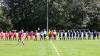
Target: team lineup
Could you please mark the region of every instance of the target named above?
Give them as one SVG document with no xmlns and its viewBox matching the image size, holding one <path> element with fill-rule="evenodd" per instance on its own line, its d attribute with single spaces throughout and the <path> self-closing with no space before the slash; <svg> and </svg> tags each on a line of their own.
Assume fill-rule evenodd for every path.
<svg viewBox="0 0 100 56">
<path fill-rule="evenodd" d="M 25 32 L 22 30 L 18 32 L 14 31 L 6 32 L 1 31 L 3 32 L 0 32 L 0 40 L 18 40 L 16 39 L 21 40 L 25 40 L 23 39 L 30 40 L 38 40 L 36 39 L 44 40 L 48 40 L 46 39 L 52 40 L 56 40 L 56 38 L 59 38 L 61 40 L 76 40 L 74 39 L 78 40 L 82 40 L 83 39 L 84 40 L 89 39 L 87 40 L 94 39 L 92 40 L 99 39 L 100 32 L 94 31 L 93 32 L 87 31 L 88 32 L 84 31 L 78 31 L 70 30 L 66 31 L 62 30 L 57 31 L 55 30 L 49 30 L 48 34 L 46 30 L 33 32 L 33 31 L 28 32 L 28 31 Z"/>
</svg>

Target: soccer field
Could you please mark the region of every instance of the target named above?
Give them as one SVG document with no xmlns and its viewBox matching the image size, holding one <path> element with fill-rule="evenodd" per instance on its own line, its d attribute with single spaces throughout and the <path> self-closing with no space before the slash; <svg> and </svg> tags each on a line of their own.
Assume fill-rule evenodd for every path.
<svg viewBox="0 0 100 56">
<path fill-rule="evenodd" d="M 61 40 L 51 41 L 48 40 L 44 41 L 37 41 L 27 40 L 29 41 L 25 40 L 25 45 L 22 47 L 17 45 L 17 41 L 5 41 L 1 40 L 0 43 L 0 56 L 100 56 L 100 40 L 67 40 L 63 41 L 65 40 L 59 41 Z"/>
</svg>

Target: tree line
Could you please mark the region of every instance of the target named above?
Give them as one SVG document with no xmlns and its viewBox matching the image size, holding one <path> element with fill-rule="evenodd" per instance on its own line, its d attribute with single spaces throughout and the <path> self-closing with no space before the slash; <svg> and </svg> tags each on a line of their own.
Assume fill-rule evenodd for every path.
<svg viewBox="0 0 100 56">
<path fill-rule="evenodd" d="M 49 25 L 49 29 L 58 29 L 56 30 L 63 29 L 67 30 L 72 29 L 85 29 L 96 30 L 100 31 L 100 7 L 98 2 L 100 2 L 99 0 L 48 0 L 48 11 Z M 47 17 L 47 0 L 5 0 L 2 2 L 3 6 L 1 6 L 0 11 L 1 11 L 0 14 L 0 30 L 8 31 L 13 29 L 20 30 L 22 29 L 28 31 L 33 30 L 37 30 L 38 28 L 42 29 L 46 29 Z"/>
</svg>

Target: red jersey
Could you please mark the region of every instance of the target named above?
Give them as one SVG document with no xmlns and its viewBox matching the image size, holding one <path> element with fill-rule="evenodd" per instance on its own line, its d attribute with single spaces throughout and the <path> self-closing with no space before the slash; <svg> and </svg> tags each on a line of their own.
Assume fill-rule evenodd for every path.
<svg viewBox="0 0 100 56">
<path fill-rule="evenodd" d="M 53 36 L 53 32 L 49 32 L 49 37 L 52 37 Z"/>
<path fill-rule="evenodd" d="M 36 36 L 36 34 L 37 33 L 33 32 L 33 36 Z"/>
<path fill-rule="evenodd" d="M 33 36 L 33 32 L 30 32 L 30 36 Z"/>
<path fill-rule="evenodd" d="M 5 34 L 5 37 L 9 37 L 9 33 L 7 31 Z"/>
<path fill-rule="evenodd" d="M 15 37 L 17 36 L 15 31 L 13 34 L 14 38 Z"/>
<path fill-rule="evenodd" d="M 24 37 L 24 33 L 22 32 L 21 32 L 18 34 L 19 38 L 23 38 Z"/>
<path fill-rule="evenodd" d="M 26 32 L 26 37 L 28 37 L 28 32 Z"/>
<path fill-rule="evenodd" d="M 5 35 L 2 31 L 1 33 L 1 37 L 4 37 Z"/>
<path fill-rule="evenodd" d="M 21 35 L 22 39 L 24 37 L 24 33 L 22 33 Z"/>
<path fill-rule="evenodd" d="M 11 32 L 9 32 L 9 37 L 12 37 L 13 35 L 13 33 Z"/>
</svg>

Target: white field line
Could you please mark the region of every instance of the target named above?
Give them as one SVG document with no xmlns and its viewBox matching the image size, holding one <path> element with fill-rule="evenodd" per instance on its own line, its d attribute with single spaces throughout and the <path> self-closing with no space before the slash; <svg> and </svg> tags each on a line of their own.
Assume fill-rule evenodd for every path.
<svg viewBox="0 0 100 56">
<path fill-rule="evenodd" d="M 57 54 L 57 56 L 60 56 L 60 54 L 56 47 L 52 41 L 52 39 L 50 42 L 55 50 Z"/>
</svg>

